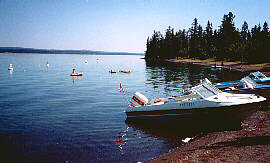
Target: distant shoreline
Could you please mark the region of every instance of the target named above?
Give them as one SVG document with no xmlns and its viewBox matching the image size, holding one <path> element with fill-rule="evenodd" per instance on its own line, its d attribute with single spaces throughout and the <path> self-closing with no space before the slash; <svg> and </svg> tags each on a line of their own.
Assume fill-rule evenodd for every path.
<svg viewBox="0 0 270 163">
<path fill-rule="evenodd" d="M 47 54 L 73 54 L 90 55 L 144 55 L 144 53 L 138 53 L 120 52 L 109 52 L 101 51 L 83 50 L 66 50 L 48 49 L 38 49 L 32 48 L 14 47 L 0 47 L 0 53 L 30 53 Z"/>
</svg>

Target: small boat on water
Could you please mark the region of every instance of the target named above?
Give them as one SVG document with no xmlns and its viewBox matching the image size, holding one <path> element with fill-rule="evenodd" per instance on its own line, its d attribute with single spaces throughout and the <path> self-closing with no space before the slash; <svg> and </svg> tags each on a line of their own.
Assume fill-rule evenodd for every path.
<svg viewBox="0 0 270 163">
<path fill-rule="evenodd" d="M 69 75 L 71 76 L 83 76 L 83 73 L 81 72 L 79 73 L 73 73 Z"/>
<path fill-rule="evenodd" d="M 132 98 L 128 107 L 125 111 L 128 117 L 153 116 L 157 116 L 181 114 L 186 114 L 195 111 L 203 111 L 201 112 L 212 110 L 222 110 L 227 107 L 231 107 L 235 106 L 251 104 L 258 103 L 266 100 L 266 98 L 252 94 L 234 94 L 220 91 L 218 88 L 214 87 L 208 79 L 204 79 L 199 85 L 195 86 L 188 90 L 184 92 L 179 96 L 173 97 L 157 98 L 150 101 L 143 95 L 137 91 Z"/>
<path fill-rule="evenodd" d="M 82 76 L 84 74 L 82 72 L 76 73 L 74 68 L 72 72 L 70 75 L 71 76 Z"/>
<path fill-rule="evenodd" d="M 270 77 L 266 77 L 265 75 L 258 71 L 257 72 L 251 73 L 247 76 L 250 78 L 256 82 L 256 83 L 261 84 L 270 84 Z M 235 80 L 237 81 L 222 82 L 218 83 L 214 83 L 213 85 L 218 88 L 221 89 L 225 89 L 229 87 L 234 87 L 238 85 L 241 85 L 241 80 Z"/>
<path fill-rule="evenodd" d="M 210 67 L 214 70 L 216 69 L 219 70 L 223 68 L 223 66 L 218 65 L 214 65 Z"/>
<path fill-rule="evenodd" d="M 129 71 L 118 70 L 120 71 L 118 72 L 125 73 L 131 73 L 130 69 Z"/>
<path fill-rule="evenodd" d="M 111 70 L 108 72 L 112 73 L 116 73 L 116 71 Z"/>
<path fill-rule="evenodd" d="M 13 66 L 14 65 L 10 64 L 8 70 L 13 70 Z"/>
</svg>

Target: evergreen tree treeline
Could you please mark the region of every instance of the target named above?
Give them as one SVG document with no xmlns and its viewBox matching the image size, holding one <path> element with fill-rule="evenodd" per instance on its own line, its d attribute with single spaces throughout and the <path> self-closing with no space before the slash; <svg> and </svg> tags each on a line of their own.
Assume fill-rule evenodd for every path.
<svg viewBox="0 0 270 163">
<path fill-rule="evenodd" d="M 263 26 L 259 25 L 255 25 L 250 31 L 246 20 L 243 24 L 241 29 L 236 29 L 233 19 L 236 17 L 230 12 L 226 15 L 224 15 L 218 30 L 213 30 L 212 25 L 209 20 L 204 30 L 198 22 L 197 18 L 194 19 L 191 27 L 187 30 L 183 29 L 176 32 L 169 26 L 164 36 L 158 31 L 155 31 L 151 38 L 147 37 L 147 44 L 145 56 L 146 60 L 157 59 L 166 59 L 179 57 L 184 58 L 192 58 L 203 59 L 214 58 L 215 60 L 238 61 L 252 63 L 270 62 L 270 34 L 267 22 L 264 22 Z"/>
</svg>

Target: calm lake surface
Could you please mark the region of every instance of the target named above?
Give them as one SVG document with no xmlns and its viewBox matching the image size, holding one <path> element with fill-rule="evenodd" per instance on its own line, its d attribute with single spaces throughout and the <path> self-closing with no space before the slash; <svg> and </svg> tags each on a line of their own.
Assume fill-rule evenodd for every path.
<svg viewBox="0 0 270 163">
<path fill-rule="evenodd" d="M 237 80 L 246 74 L 227 71 L 213 71 L 205 67 L 185 64 L 157 65 L 149 65 L 138 55 L 90 55 L 46 54 L 0 54 L 0 68 L 2 72 L 0 76 L 0 138 L 2 159 L 7 159 L 11 161 L 28 162 L 130 162 L 145 161 L 164 153 L 177 146 L 181 145 L 181 139 L 190 136 L 199 136 L 208 132 L 239 128 L 238 120 L 222 123 L 218 123 L 219 118 L 206 121 L 204 120 L 179 121 L 157 124 L 146 121 L 128 121 L 124 111 L 130 99 L 137 90 L 149 98 L 177 95 L 179 91 L 197 84 L 206 77 L 213 82 Z M 83 76 L 79 78 L 69 76 L 73 68 L 78 72 L 83 72 Z M 107 71 L 112 70 L 129 70 L 133 73 L 127 74 L 121 73 L 111 74 Z M 121 81 L 125 93 L 120 93 L 118 89 Z M 11 71 L 7 70 L 11 62 L 15 70 Z M 46 67 L 46 60 L 51 66 Z"/>
</svg>

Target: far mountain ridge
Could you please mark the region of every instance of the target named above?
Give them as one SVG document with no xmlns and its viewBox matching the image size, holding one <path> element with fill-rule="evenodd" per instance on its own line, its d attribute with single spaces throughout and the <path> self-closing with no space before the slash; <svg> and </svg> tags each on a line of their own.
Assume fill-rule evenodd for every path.
<svg viewBox="0 0 270 163">
<path fill-rule="evenodd" d="M 0 47 L 0 53 L 31 53 L 48 54 L 81 54 L 96 55 L 94 54 L 103 55 L 145 55 L 142 53 L 138 53 L 120 52 L 108 52 L 102 51 L 84 50 L 67 50 L 49 49 L 37 49 L 33 48 L 15 47 Z"/>
</svg>

